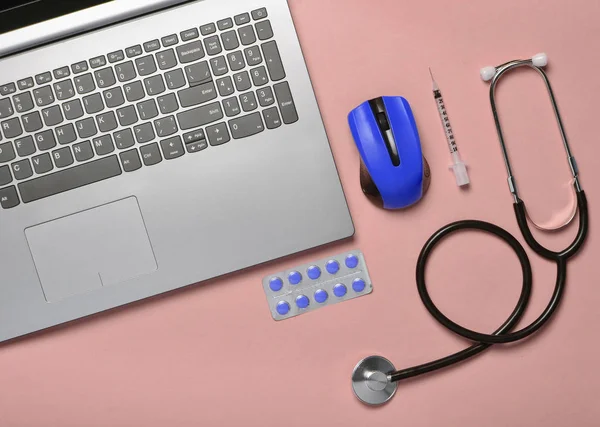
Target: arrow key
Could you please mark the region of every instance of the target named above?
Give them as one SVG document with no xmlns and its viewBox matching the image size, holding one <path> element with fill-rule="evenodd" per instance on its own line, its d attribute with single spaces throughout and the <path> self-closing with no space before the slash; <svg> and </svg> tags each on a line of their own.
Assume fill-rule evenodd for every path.
<svg viewBox="0 0 600 427">
<path fill-rule="evenodd" d="M 215 146 L 221 145 L 227 143 L 230 139 L 229 133 L 226 125 L 224 122 L 206 128 L 206 131 L 210 145 Z"/>
<path fill-rule="evenodd" d="M 160 141 L 160 143 L 164 158 L 167 160 L 178 158 L 184 154 L 184 150 L 180 135 L 174 137 Z"/>
<path fill-rule="evenodd" d="M 203 130 L 201 129 L 200 129 L 195 131 L 187 133 L 183 135 L 183 139 L 185 144 L 191 144 L 197 142 L 201 140 L 205 140 L 205 135 Z"/>
<path fill-rule="evenodd" d="M 192 154 L 203 150 L 207 148 L 208 146 L 208 142 L 207 144 L 206 140 L 201 140 L 201 141 L 189 144 L 186 144 L 186 146 L 187 152 Z"/>
</svg>

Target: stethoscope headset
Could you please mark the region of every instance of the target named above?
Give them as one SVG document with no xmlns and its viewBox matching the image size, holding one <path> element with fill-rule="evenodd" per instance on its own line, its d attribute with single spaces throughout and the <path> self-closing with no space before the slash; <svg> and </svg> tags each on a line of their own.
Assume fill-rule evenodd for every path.
<svg viewBox="0 0 600 427">
<path fill-rule="evenodd" d="M 471 346 L 461 351 L 431 362 L 397 371 L 393 364 L 384 357 L 374 355 L 361 360 L 354 369 L 352 376 L 352 385 L 355 395 L 363 402 L 370 405 L 380 405 L 390 400 L 394 395 L 400 381 L 435 371 L 466 360 L 482 352 L 494 344 L 502 344 L 518 341 L 530 336 L 547 323 L 560 303 L 563 295 L 567 274 L 567 261 L 581 249 L 587 236 L 588 230 L 588 210 L 586 197 L 579 181 L 579 173 L 577 164 L 569 146 L 553 92 L 546 73 L 542 68 L 547 64 L 546 54 L 537 54 L 532 59 L 511 61 L 495 67 L 486 67 L 481 70 L 481 76 L 485 82 L 491 80 L 490 91 L 490 99 L 492 111 L 508 176 L 509 189 L 514 199 L 513 207 L 518 225 L 525 241 L 532 250 L 543 258 L 556 263 L 557 269 L 555 286 L 551 299 L 541 315 L 530 324 L 517 331 L 512 331 L 524 314 L 529 301 L 532 287 L 532 272 L 530 262 L 524 248 L 515 237 L 499 226 L 481 220 L 463 220 L 451 223 L 441 228 L 430 237 L 422 249 L 418 258 L 416 269 L 417 290 L 425 307 L 436 320 L 451 331 L 474 342 Z M 530 229 L 525 204 L 519 195 L 506 147 L 503 132 L 496 109 L 495 90 L 497 82 L 506 72 L 521 67 L 529 67 L 537 71 L 544 80 L 558 124 L 569 166 L 571 170 L 579 215 L 579 227 L 576 237 L 570 245 L 561 251 L 551 251 L 537 242 Z M 425 272 L 428 260 L 435 247 L 445 238 L 454 233 L 467 230 L 477 230 L 491 234 L 503 240 L 515 251 L 521 266 L 523 279 L 521 292 L 517 303 L 511 314 L 499 328 L 491 334 L 482 333 L 464 327 L 451 320 L 440 311 L 430 297 L 425 279 Z M 563 226 L 568 224 L 572 217 Z"/>
</svg>

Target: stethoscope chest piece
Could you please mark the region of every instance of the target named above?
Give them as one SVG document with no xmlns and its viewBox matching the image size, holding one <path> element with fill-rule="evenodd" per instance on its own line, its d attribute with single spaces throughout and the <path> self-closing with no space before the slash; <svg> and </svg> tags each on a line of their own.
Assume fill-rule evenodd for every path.
<svg viewBox="0 0 600 427">
<path fill-rule="evenodd" d="M 397 389 L 397 382 L 392 382 L 389 375 L 395 371 L 394 365 L 388 360 L 380 356 L 371 356 L 361 360 L 354 369 L 352 376 L 352 385 L 354 393 L 363 403 L 371 405 L 380 405 L 385 403 L 393 397 Z"/>
</svg>

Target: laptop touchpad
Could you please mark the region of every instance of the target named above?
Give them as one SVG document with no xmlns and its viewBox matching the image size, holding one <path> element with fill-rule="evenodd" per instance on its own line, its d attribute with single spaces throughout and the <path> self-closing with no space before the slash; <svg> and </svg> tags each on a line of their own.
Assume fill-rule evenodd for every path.
<svg viewBox="0 0 600 427">
<path fill-rule="evenodd" d="M 70 296 L 121 283 L 135 277 L 155 271 L 157 265 L 136 197 L 126 199 L 81 212 L 26 229 L 25 232 L 47 302 L 55 302 Z"/>
</svg>

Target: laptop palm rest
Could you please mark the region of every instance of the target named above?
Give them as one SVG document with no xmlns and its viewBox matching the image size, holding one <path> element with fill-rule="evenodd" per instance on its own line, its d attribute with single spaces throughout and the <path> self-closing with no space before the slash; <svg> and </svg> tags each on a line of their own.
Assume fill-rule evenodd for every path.
<svg viewBox="0 0 600 427">
<path fill-rule="evenodd" d="M 135 277 L 156 271 L 157 265 L 136 197 L 125 199 L 28 228 L 25 233 L 40 280 L 46 302 L 55 302 L 74 295 L 121 283 Z"/>
</svg>

